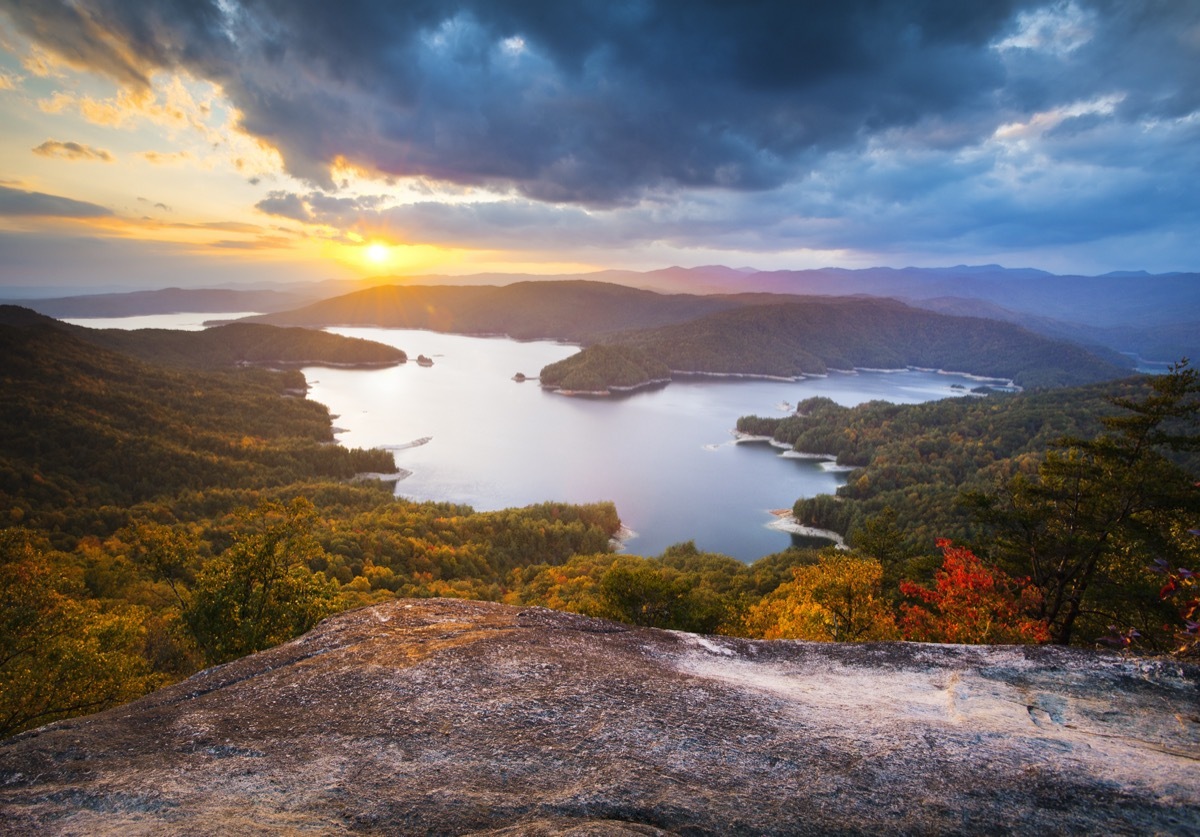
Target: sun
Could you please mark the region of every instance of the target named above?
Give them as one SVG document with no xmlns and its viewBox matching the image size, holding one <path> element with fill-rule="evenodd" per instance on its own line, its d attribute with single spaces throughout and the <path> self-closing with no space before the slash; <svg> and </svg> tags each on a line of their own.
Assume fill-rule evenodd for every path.
<svg viewBox="0 0 1200 837">
<path fill-rule="evenodd" d="M 365 256 L 368 262 L 377 265 L 381 265 L 385 263 L 389 260 L 391 248 L 386 244 L 379 242 L 373 242 L 366 247 L 365 252 Z"/>
</svg>

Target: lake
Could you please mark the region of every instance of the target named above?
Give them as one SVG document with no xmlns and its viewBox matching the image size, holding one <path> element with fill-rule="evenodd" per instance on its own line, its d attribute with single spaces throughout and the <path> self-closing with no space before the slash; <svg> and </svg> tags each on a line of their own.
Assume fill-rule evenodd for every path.
<svg viewBox="0 0 1200 837">
<path fill-rule="evenodd" d="M 951 386 L 976 387 L 977 378 L 923 371 L 838 373 L 793 383 L 750 379 L 683 379 L 662 388 L 616 398 L 571 398 L 542 390 L 536 381 L 514 382 L 516 372 L 535 377 L 543 366 L 576 353 L 577 347 L 546 341 L 523 342 L 401 329 L 330 328 L 331 332 L 375 340 L 433 358 L 434 366 L 404 365 L 375 371 L 306 367 L 311 399 L 329 405 L 342 445 L 393 448 L 398 466 L 411 474 L 396 485 L 397 494 L 410 499 L 448 501 L 490 510 L 554 500 L 578 503 L 611 500 L 634 535 L 626 544 L 632 554 L 656 555 L 674 543 L 693 539 L 699 548 L 751 561 L 799 542 L 795 536 L 771 527 L 773 509 L 788 509 L 797 498 L 835 492 L 846 476 L 821 460 L 795 458 L 765 443 L 735 443 L 732 431 L 739 415 L 784 416 L 803 399 L 821 394 L 848 406 L 876 399 L 899 403 L 914 403 L 963 394 Z M 92 328 L 201 328 L 204 320 L 232 319 L 243 314 L 178 314 L 68 321 Z M 409 443 L 429 437 L 430 442 L 410 448 Z"/>
<path fill-rule="evenodd" d="M 489 510 L 553 500 L 572 502 L 614 501 L 624 523 L 637 534 L 626 544 L 629 552 L 655 556 L 671 544 L 693 539 L 701 550 L 720 552 L 749 561 L 792 545 L 794 536 L 770 527 L 773 509 L 789 508 L 798 497 L 834 492 L 846 476 L 818 460 L 793 458 L 765 443 L 734 443 L 733 428 L 740 415 L 784 416 L 802 399 L 821 394 L 847 406 L 875 399 L 910 404 L 963 394 L 951 385 L 977 386 L 971 377 L 918 371 L 835 374 L 794 383 L 746 379 L 688 379 L 616 399 L 567 397 L 542 390 L 536 381 L 513 382 L 515 372 L 535 376 L 544 365 L 574 354 L 576 347 L 550 342 L 523 342 L 399 329 L 341 327 L 329 331 L 383 342 L 434 359 L 432 368 L 412 363 L 381 370 L 304 369 L 311 386 L 309 397 L 330 406 L 340 442 L 351 447 L 392 447 L 399 467 L 412 473 L 397 484 L 397 494 L 413 499 L 451 501 Z M 415 447 L 404 446 L 428 436 L 432 441 Z"/>
</svg>

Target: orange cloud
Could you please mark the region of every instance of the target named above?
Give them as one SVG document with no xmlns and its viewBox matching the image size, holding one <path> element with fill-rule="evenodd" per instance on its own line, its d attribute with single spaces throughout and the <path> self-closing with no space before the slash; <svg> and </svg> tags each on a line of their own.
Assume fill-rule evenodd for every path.
<svg viewBox="0 0 1200 837">
<path fill-rule="evenodd" d="M 73 160 L 89 160 L 105 162 L 114 162 L 114 156 L 106 150 L 71 141 L 63 142 L 55 140 L 47 140 L 31 150 L 33 153 L 45 157 Z"/>
<path fill-rule="evenodd" d="M 164 165 L 180 163 L 190 159 L 192 156 L 189 151 L 167 152 L 145 151 L 139 155 L 148 162 L 158 165 Z"/>
</svg>

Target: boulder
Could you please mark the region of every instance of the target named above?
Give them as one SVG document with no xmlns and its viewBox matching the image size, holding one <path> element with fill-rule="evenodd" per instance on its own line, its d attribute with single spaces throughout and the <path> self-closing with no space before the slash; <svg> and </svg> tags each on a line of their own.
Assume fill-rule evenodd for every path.
<svg viewBox="0 0 1200 837">
<path fill-rule="evenodd" d="M 0 830 L 44 834 L 206 834 L 327 833 L 553 835 L 988 833 L 1020 834 L 1149 833 L 1200 834 L 1200 669 L 1165 660 L 1049 647 L 983 647 L 888 643 L 853 645 L 744 640 L 641 629 L 560 612 L 457 600 L 398 600 L 332 617 L 298 640 L 204 672 L 124 706 L 25 733 L 0 744 Z"/>
</svg>

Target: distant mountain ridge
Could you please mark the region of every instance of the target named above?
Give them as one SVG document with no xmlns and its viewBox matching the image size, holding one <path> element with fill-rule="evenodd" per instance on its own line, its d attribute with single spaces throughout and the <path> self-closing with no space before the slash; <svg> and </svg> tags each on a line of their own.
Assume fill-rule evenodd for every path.
<svg viewBox="0 0 1200 837">
<path fill-rule="evenodd" d="M 956 318 L 917 309 L 889 299 L 804 297 L 761 293 L 729 295 L 666 294 L 594 281 L 546 281 L 497 286 L 380 286 L 285 312 L 251 318 L 246 321 L 305 326 L 352 325 L 421 328 L 447 332 L 504 334 L 518 339 L 545 338 L 633 346 L 642 354 L 607 354 L 599 360 L 594 348 L 544 370 L 544 384 L 582 392 L 634 387 L 661 380 L 663 370 L 790 377 L 825 373 L 829 368 L 931 366 L 1014 380 L 1024 386 L 1059 386 L 1119 377 L 1129 371 L 1071 344 L 1051 340 L 1007 323 L 974 318 Z"/>
<path fill-rule="evenodd" d="M 84 318 L 119 317 L 179 313 L 217 313 L 239 311 L 276 311 L 297 307 L 316 298 L 314 294 L 301 291 L 166 288 L 158 290 L 75 296 L 46 299 L 20 300 L 20 305 L 54 318 Z"/>
<path fill-rule="evenodd" d="M 725 296 L 758 293 L 797 295 L 889 297 L 930 310 L 1016 322 L 1043 335 L 1160 361 L 1200 356 L 1200 272 L 1150 274 L 1144 271 L 1116 271 L 1097 276 L 1059 275 L 1032 268 L 1007 268 L 997 265 L 964 265 L 930 268 L 828 268 L 793 270 L 760 270 L 710 265 L 688 268 L 675 266 L 651 271 L 609 270 L 572 274 L 538 275 L 493 272 L 462 276 L 433 274 L 377 278 L 377 287 L 412 286 L 478 287 L 585 281 L 606 283 L 670 294 Z M 362 286 L 365 282 L 332 281 L 275 286 L 270 290 L 182 289 L 24 300 L 18 303 L 55 317 L 91 317 L 180 312 L 290 311 Z M 480 311 L 474 330 L 487 331 L 493 323 Z M 960 300 L 953 311 L 946 308 L 946 299 Z M 627 327 L 648 327 L 667 323 L 638 323 Z"/>
</svg>

